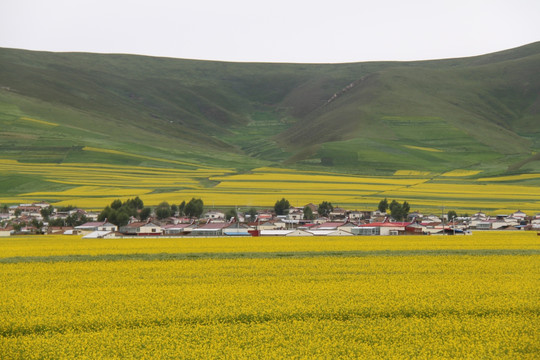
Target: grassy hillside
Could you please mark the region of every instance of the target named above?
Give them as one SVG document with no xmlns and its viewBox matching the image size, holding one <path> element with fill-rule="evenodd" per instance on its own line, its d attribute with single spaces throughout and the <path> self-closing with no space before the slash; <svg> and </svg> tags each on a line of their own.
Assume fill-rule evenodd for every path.
<svg viewBox="0 0 540 360">
<path fill-rule="evenodd" d="M 540 55 L 538 51 L 534 55 L 508 60 L 501 56 L 486 56 L 494 60 L 486 63 L 482 58 L 408 64 L 401 64 L 373 73 L 354 82 L 331 101 L 304 117 L 285 133 L 280 136 L 284 144 L 300 149 L 317 144 L 315 151 L 304 153 L 304 157 L 314 163 L 318 160 L 330 166 L 373 169 L 376 163 L 380 170 L 393 171 L 407 166 L 424 170 L 442 170 L 454 167 L 480 166 L 484 167 L 496 160 L 501 172 L 520 159 L 526 158 L 539 148 L 540 130 Z M 410 146 L 433 148 L 437 150 L 431 152 L 411 150 Z M 538 43 L 530 46 L 539 50 Z M 302 159 L 295 157 L 293 161 Z"/>
<path fill-rule="evenodd" d="M 337 64 L 277 64 L 212 62 L 138 56 L 37 52 L 0 48 L 0 140 L 1 158 L 30 163 L 76 163 L 148 166 L 191 170 L 200 165 L 241 172 L 264 166 L 289 167 L 305 170 L 388 176 L 398 170 L 414 170 L 441 173 L 456 169 L 482 170 L 479 176 L 540 171 L 540 85 L 540 42 L 516 49 L 470 58 L 415 62 L 380 62 Z M 0 182 L 2 194 L 16 194 L 31 187 L 35 191 L 51 188 L 38 175 L 8 175 Z"/>
</svg>

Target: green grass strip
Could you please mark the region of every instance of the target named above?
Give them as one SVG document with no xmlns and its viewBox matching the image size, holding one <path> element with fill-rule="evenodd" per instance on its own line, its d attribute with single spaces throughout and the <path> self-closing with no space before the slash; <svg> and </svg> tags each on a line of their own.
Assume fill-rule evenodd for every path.
<svg viewBox="0 0 540 360">
<path fill-rule="evenodd" d="M 235 259 L 244 258 L 249 259 L 298 258 L 323 257 L 363 257 L 386 256 L 488 256 L 496 255 L 517 256 L 540 255 L 540 250 L 533 249 L 440 249 L 438 250 L 399 250 L 395 251 L 389 250 L 359 251 L 355 250 L 351 251 L 325 251 L 317 252 L 311 251 L 289 252 L 247 252 L 225 253 L 153 253 L 86 255 L 66 255 L 44 256 L 23 256 L 0 258 L 0 264 L 36 263 L 77 262 L 100 261 L 124 261 L 128 260 L 145 261 L 165 261 L 211 259 Z"/>
</svg>

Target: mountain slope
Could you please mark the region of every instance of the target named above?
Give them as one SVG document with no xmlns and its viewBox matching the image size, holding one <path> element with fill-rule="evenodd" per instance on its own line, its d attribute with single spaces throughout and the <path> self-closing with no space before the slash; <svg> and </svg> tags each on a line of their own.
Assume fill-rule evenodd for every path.
<svg viewBox="0 0 540 360">
<path fill-rule="evenodd" d="M 26 161 L 61 162 L 141 162 L 121 155 L 108 156 L 80 151 L 85 145 L 168 159 L 181 159 L 242 169 L 271 164 L 283 166 L 318 167 L 361 173 L 388 173 L 400 169 L 422 169 L 435 171 L 472 166 L 496 173 L 508 169 L 526 171 L 539 168 L 534 154 L 540 147 L 540 42 L 519 48 L 472 58 L 414 62 L 381 62 L 338 64 L 251 64 L 156 58 L 141 56 L 35 52 L 0 48 L 0 146 L 3 156 Z"/>
</svg>

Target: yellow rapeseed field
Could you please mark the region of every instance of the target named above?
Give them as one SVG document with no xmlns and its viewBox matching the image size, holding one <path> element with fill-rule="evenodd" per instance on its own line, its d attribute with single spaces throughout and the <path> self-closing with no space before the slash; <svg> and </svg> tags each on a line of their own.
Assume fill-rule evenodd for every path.
<svg viewBox="0 0 540 360">
<path fill-rule="evenodd" d="M 540 244 L 535 233 L 476 233 L 471 236 L 304 238 L 129 239 L 85 240 L 78 237 L 31 237 L 0 239 L 0 353 L 5 359 L 142 358 L 247 358 L 258 359 L 295 358 L 461 358 L 534 359 L 540 355 L 540 296 Z"/>
<path fill-rule="evenodd" d="M 473 176 L 478 174 L 482 171 L 476 170 L 469 170 L 461 169 L 457 169 L 442 174 L 441 176 L 452 177 L 462 177 Z"/>
<path fill-rule="evenodd" d="M 480 178 L 476 180 L 478 181 L 485 182 L 500 182 L 513 181 L 520 180 L 535 179 L 540 178 L 540 174 L 536 173 L 532 173 L 534 174 L 522 174 L 505 176 L 491 177 Z"/>
<path fill-rule="evenodd" d="M 476 174 L 471 170 L 457 170 L 442 175 L 419 172 L 404 170 L 389 176 L 360 176 L 309 171 L 295 171 L 290 169 L 258 168 L 248 173 L 236 174 L 230 169 L 205 167 L 195 168 L 194 164 L 182 163 L 191 167 L 178 169 L 160 167 L 74 163 L 52 164 L 23 163 L 7 159 L 0 159 L 0 173 L 10 175 L 36 176 L 47 182 L 65 185 L 69 189 L 57 191 L 35 191 L 0 197 L 0 203 L 25 203 L 44 200 L 59 206 L 73 205 L 96 210 L 102 209 L 116 199 L 125 200 L 138 195 L 147 205 L 154 206 L 163 201 L 176 205 L 193 197 L 202 199 L 207 206 L 272 207 L 276 201 L 285 196 L 293 206 L 302 206 L 308 203 L 320 203 L 324 201 L 350 209 L 371 210 L 384 198 L 408 201 L 414 211 L 437 212 L 443 207 L 462 213 L 484 210 L 489 212 L 510 213 L 519 209 L 532 214 L 540 211 L 540 188 L 533 184 L 501 184 L 489 178 L 484 182 L 466 177 Z M 115 150 L 88 148 L 88 151 L 114 152 Z M 513 179 L 534 179 L 537 173 Z"/>
</svg>

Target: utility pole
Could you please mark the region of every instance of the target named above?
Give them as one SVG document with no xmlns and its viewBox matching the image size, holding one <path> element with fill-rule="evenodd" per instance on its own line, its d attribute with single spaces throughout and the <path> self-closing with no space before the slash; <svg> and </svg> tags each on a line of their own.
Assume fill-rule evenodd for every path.
<svg viewBox="0 0 540 360">
<path fill-rule="evenodd" d="M 442 229 L 443 235 L 445 235 L 445 231 L 444 216 L 444 204 L 442 207 L 441 217 L 442 223 Z"/>
</svg>

